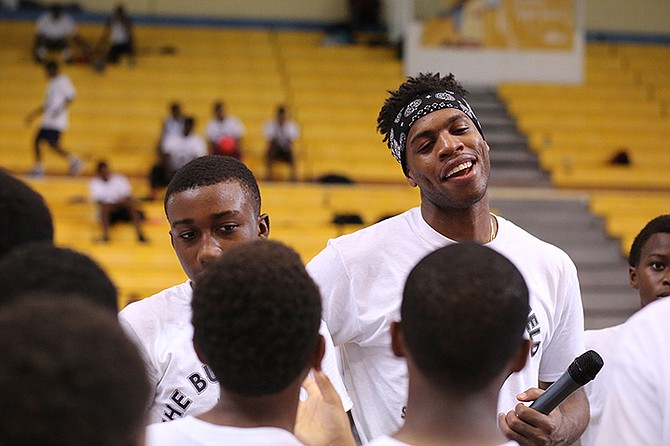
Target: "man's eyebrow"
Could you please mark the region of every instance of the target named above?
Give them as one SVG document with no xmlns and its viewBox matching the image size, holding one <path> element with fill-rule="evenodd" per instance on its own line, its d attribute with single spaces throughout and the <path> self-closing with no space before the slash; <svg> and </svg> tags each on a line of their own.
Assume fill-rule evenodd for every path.
<svg viewBox="0 0 670 446">
<path fill-rule="evenodd" d="M 459 120 L 468 118 L 465 114 L 455 114 L 446 120 L 445 125 L 449 126 L 450 125 Z M 409 144 L 415 140 L 420 138 L 427 137 L 432 135 L 433 131 L 428 129 L 414 135 L 408 143 Z"/>
<path fill-rule="evenodd" d="M 227 210 L 222 212 L 214 213 L 209 215 L 209 220 L 216 220 L 225 217 L 236 215 L 240 213 L 239 211 L 235 210 Z M 180 225 L 188 225 L 192 224 L 196 221 L 191 218 L 184 218 L 186 219 L 176 220 L 170 225 L 173 227 Z"/>
</svg>

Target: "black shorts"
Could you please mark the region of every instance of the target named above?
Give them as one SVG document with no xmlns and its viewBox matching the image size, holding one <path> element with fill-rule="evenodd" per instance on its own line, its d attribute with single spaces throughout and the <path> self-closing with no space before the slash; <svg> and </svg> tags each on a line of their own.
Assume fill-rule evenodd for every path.
<svg viewBox="0 0 670 446">
<path fill-rule="evenodd" d="M 53 129 L 40 128 L 36 136 L 35 141 L 37 142 L 45 140 L 52 144 L 58 144 L 61 135 L 61 131 Z"/>
</svg>

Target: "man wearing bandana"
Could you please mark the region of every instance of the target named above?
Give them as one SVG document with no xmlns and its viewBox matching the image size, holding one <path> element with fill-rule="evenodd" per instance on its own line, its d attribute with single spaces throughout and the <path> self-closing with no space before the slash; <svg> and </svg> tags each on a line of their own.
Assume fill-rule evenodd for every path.
<svg viewBox="0 0 670 446">
<path fill-rule="evenodd" d="M 588 403 L 582 391 L 578 390 L 547 416 L 521 404 L 536 399 L 546 387 L 561 376 L 575 357 L 583 353 L 583 312 L 576 268 L 567 255 L 558 248 L 536 238 L 506 219 L 491 213 L 487 189 L 490 172 L 489 148 L 478 120 L 463 96 L 467 93 L 453 77 L 427 73 L 411 77 L 386 99 L 378 118 L 378 128 L 401 167 L 410 186 L 420 188 L 421 206 L 361 230 L 329 241 L 328 246 L 308 264 L 308 270 L 322 290 L 323 318 L 329 326 L 334 341 L 340 348 L 345 383 L 354 402 L 353 417 L 363 443 L 381 435 L 391 435 L 399 428 L 411 406 L 407 406 L 407 369 L 404 361 L 394 356 L 390 347 L 390 324 L 398 319 L 404 285 L 408 274 L 418 261 L 431 252 L 446 245 L 462 241 L 472 241 L 484 244 L 509 258 L 522 273 L 530 291 L 527 333 L 532 345 L 526 367 L 508 377 L 500 392 L 498 406 L 499 429 L 510 439 L 525 445 L 571 444 L 578 439 L 588 423 Z M 450 414 L 435 414 L 447 421 Z M 479 326 L 472 326 L 475 335 Z"/>
</svg>

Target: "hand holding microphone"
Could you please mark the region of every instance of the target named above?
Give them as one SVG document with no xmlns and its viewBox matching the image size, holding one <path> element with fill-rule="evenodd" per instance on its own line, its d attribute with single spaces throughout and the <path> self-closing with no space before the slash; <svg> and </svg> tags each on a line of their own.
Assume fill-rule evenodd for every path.
<svg viewBox="0 0 670 446">
<path fill-rule="evenodd" d="M 575 359 L 570 365 L 565 373 L 555 382 L 547 388 L 545 392 L 536 399 L 529 407 L 544 414 L 548 414 L 576 390 L 595 378 L 596 374 L 600 371 L 604 364 L 601 356 L 593 350 L 589 350 Z"/>
</svg>

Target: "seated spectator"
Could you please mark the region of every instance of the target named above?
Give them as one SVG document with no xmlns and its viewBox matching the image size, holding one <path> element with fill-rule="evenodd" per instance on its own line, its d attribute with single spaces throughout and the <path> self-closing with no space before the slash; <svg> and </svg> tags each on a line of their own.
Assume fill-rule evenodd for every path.
<svg viewBox="0 0 670 446">
<path fill-rule="evenodd" d="M 96 176 L 89 181 L 89 190 L 91 198 L 99 206 L 99 219 L 102 231 L 101 242 L 109 242 L 109 228 L 113 222 L 121 220 L 132 221 L 135 226 L 138 242 L 148 242 L 142 231 L 142 214 L 138 207 L 138 201 L 133 197 L 130 183 L 124 174 L 110 172 L 108 165 L 105 161 L 100 161 L 97 166 Z"/>
<path fill-rule="evenodd" d="M 238 159 L 242 159 L 242 154 L 241 139 L 244 135 L 245 129 L 241 121 L 236 117 L 226 115 L 224 104 L 220 101 L 215 103 L 213 108 L 214 118 L 208 122 L 206 130 L 206 135 L 209 148 L 209 154 L 214 155 L 222 155 L 231 156 Z"/>
<path fill-rule="evenodd" d="M 276 118 L 266 123 L 264 127 L 264 132 L 267 143 L 266 158 L 266 180 L 273 180 L 272 169 L 273 164 L 277 161 L 289 164 L 291 170 L 290 177 L 292 181 L 296 181 L 296 169 L 294 157 L 293 146 L 294 141 L 299 137 L 299 126 L 293 121 L 288 119 L 286 110 L 284 106 L 278 106 L 277 111 Z"/>
<path fill-rule="evenodd" d="M 183 132 L 184 122 L 184 118 L 181 105 L 179 102 L 172 102 L 169 106 L 169 115 L 161 122 L 161 128 L 156 148 L 156 152 L 161 155 L 162 151 L 162 145 L 166 138 L 172 135 L 178 135 Z"/>
<path fill-rule="evenodd" d="M 72 296 L 84 298 L 99 305 L 114 314 L 118 313 L 118 297 L 115 285 L 103 269 L 90 256 L 71 249 L 58 247 L 48 243 L 27 243 L 17 247 L 0 259 L 0 287 L 3 291 L 0 295 L 0 306 L 28 295 L 54 294 L 67 298 Z"/>
<path fill-rule="evenodd" d="M 130 66 L 134 66 L 136 62 L 135 57 L 135 51 L 133 27 L 132 21 L 123 4 L 117 4 L 112 14 L 106 21 L 102 37 L 98 45 L 105 53 L 105 61 L 112 64 L 117 64 L 120 60 L 121 56 L 126 55 Z"/>
<path fill-rule="evenodd" d="M 148 384 L 142 359 L 136 348 L 125 336 L 114 315 L 86 300 L 54 295 L 47 299 L 23 299 L 0 308 L 0 349 L 3 357 L 0 363 L 0 405 L 4 408 L 0 421 L 0 436 L 2 445 L 23 446 L 141 446 L 144 439 L 144 411 L 149 392 Z"/>
<path fill-rule="evenodd" d="M 30 242 L 42 242 L 53 244 L 54 231 L 53 220 L 49 209 L 42 196 L 21 180 L 0 169 L 0 258 L 14 248 Z"/>
<path fill-rule="evenodd" d="M 72 43 L 77 44 L 79 48 L 83 50 L 85 54 L 91 50 L 84 40 L 78 35 L 75 21 L 70 14 L 63 11 L 62 5 L 58 3 L 53 3 L 50 8 L 39 16 L 36 23 L 36 34 L 33 47 L 33 55 L 36 62 L 44 62 L 50 50 L 51 51 L 59 51 L 64 62 L 69 62 L 73 61 Z"/>
<path fill-rule="evenodd" d="M 153 167 L 150 176 L 150 190 L 149 199 L 155 199 L 158 193 L 158 189 L 167 186 L 177 170 L 178 170 L 192 160 L 199 157 L 207 155 L 207 148 L 201 136 L 193 132 L 195 125 L 195 119 L 187 116 L 184 120 L 183 128 L 181 133 L 171 133 L 166 136 L 162 144 L 161 151 L 161 159 L 159 163 Z"/>
</svg>

